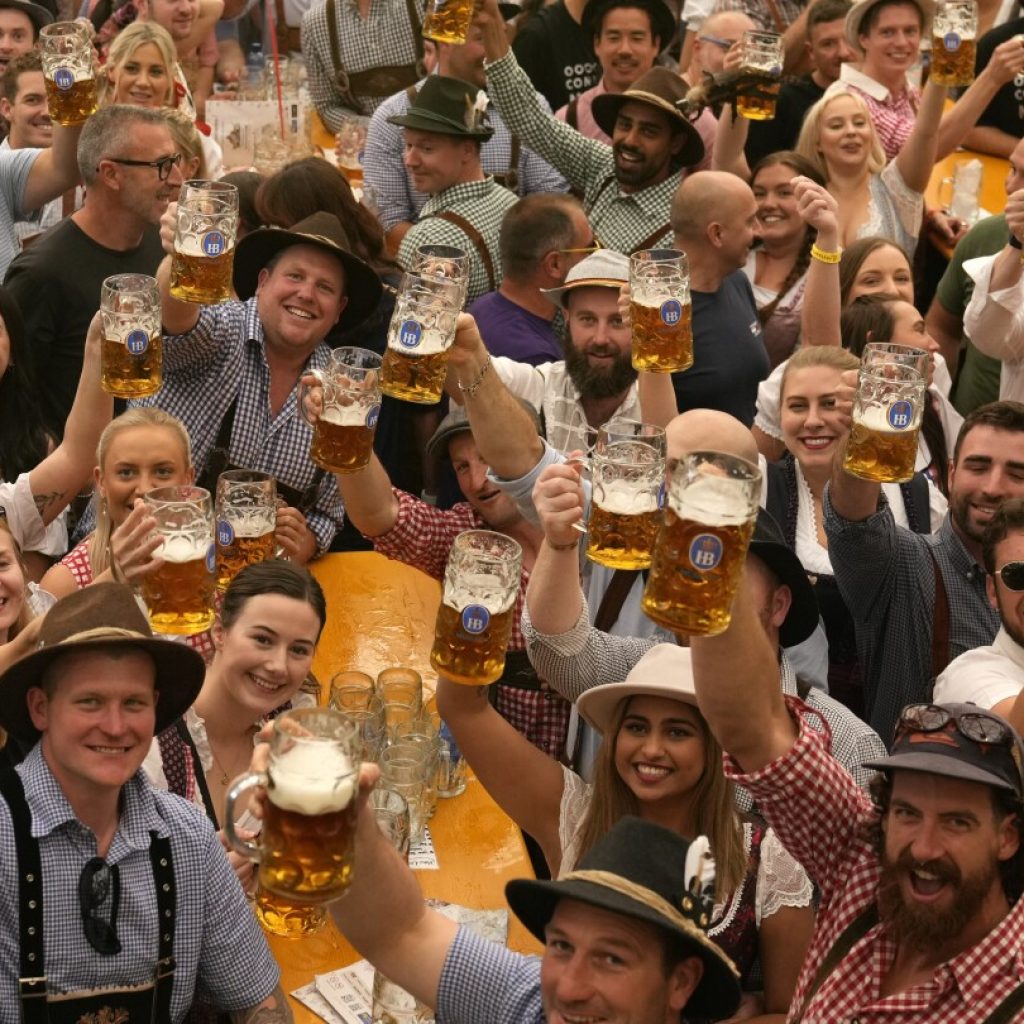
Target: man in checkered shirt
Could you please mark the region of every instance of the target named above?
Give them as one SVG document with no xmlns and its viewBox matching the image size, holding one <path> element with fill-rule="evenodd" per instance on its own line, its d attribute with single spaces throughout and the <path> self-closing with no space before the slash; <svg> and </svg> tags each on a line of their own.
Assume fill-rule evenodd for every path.
<svg viewBox="0 0 1024 1024">
<path fill-rule="evenodd" d="M 741 582 L 728 629 L 716 637 L 691 639 L 697 698 L 711 730 L 728 755 L 727 775 L 750 791 L 767 822 L 819 887 L 821 900 L 815 929 L 787 1020 L 815 1024 L 862 1021 L 883 1024 L 992 1024 L 1024 1020 L 1024 904 L 1021 900 L 1024 744 L 1006 721 L 971 704 L 911 705 L 903 710 L 890 755 L 869 765 L 881 771 L 868 797 L 830 754 L 828 737 L 811 727 L 814 711 L 780 690 L 778 665 L 761 629 L 748 577 Z"/>
</svg>

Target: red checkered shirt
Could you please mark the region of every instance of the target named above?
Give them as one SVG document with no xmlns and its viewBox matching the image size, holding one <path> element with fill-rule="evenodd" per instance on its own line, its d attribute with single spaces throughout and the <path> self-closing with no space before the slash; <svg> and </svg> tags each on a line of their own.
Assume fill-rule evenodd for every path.
<svg viewBox="0 0 1024 1024">
<path fill-rule="evenodd" d="M 912 1024 L 979 1024 L 1024 981 L 1024 901 L 1018 901 L 1007 916 L 979 943 L 938 967 L 928 982 L 881 999 L 880 987 L 897 950 L 884 922 L 876 925 L 859 940 L 824 981 L 801 1018 L 795 1017 L 807 988 L 839 936 L 875 898 L 880 874 L 879 858 L 865 832 L 877 817 L 869 798 L 828 751 L 827 724 L 824 736 L 808 726 L 809 717 L 817 714 L 793 696 L 785 699 L 800 727 L 799 737 L 790 752 L 753 774 L 743 774 L 734 761 L 726 757 L 726 775 L 748 788 L 768 823 L 821 889 L 821 902 L 815 930 L 801 971 L 788 1020 L 812 1024 Z"/>
<path fill-rule="evenodd" d="M 895 96 L 881 84 L 853 68 L 844 65 L 840 79 L 842 87 L 856 93 L 866 104 L 887 161 L 894 160 L 906 143 L 914 126 L 920 102 L 920 91 L 909 86 Z"/>
</svg>

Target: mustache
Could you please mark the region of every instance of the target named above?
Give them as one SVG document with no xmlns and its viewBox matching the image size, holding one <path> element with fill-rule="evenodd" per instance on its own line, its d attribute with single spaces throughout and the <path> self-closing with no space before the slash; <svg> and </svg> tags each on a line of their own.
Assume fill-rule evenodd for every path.
<svg viewBox="0 0 1024 1024">
<path fill-rule="evenodd" d="M 895 861 L 886 865 L 887 870 L 912 872 L 917 871 L 929 873 L 942 882 L 957 885 L 961 882 L 962 876 L 961 872 L 953 862 L 944 858 L 925 861 L 920 861 L 911 855 L 909 847 L 901 851 Z"/>
</svg>

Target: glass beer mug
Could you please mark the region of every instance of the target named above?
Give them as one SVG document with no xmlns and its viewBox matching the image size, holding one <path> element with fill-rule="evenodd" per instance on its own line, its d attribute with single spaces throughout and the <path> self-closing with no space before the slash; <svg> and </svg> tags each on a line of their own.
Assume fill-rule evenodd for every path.
<svg viewBox="0 0 1024 1024">
<path fill-rule="evenodd" d="M 862 363 L 853 409 L 853 420 L 844 458 L 844 470 L 865 480 L 896 483 L 910 480 L 914 474 L 925 395 L 926 381 L 916 367 L 899 363 Z"/>
<path fill-rule="evenodd" d="M 929 77 L 940 86 L 968 86 L 974 81 L 975 74 L 978 9 L 975 0 L 939 0 L 933 21 L 931 59 Z"/>
<path fill-rule="evenodd" d="M 43 27 L 39 33 L 38 47 L 40 52 L 48 109 L 52 120 L 63 126 L 80 125 L 97 110 L 98 94 L 94 68 L 92 39 L 90 29 L 80 22 L 57 22 Z"/>
<path fill-rule="evenodd" d="M 224 818 L 226 835 L 234 850 L 259 862 L 258 881 L 261 888 L 289 904 L 324 904 L 342 896 L 352 881 L 360 743 L 357 727 L 339 713 L 325 707 L 291 709 L 275 718 L 267 774 L 250 773 L 235 782 L 227 793 Z M 235 830 L 236 804 L 242 795 L 256 785 L 266 785 L 267 797 L 259 843 L 241 839 Z"/>
<path fill-rule="evenodd" d="M 353 473 L 365 469 L 369 462 L 377 423 L 381 408 L 381 356 L 363 348 L 347 347 L 333 350 L 327 369 L 308 371 L 320 381 L 321 399 L 318 415 L 312 421 L 313 433 L 309 457 L 321 468 L 334 473 Z M 307 404 L 304 400 L 305 385 L 299 395 L 299 408 L 306 417 Z"/>
<path fill-rule="evenodd" d="M 209 490 L 184 485 L 162 487 L 146 493 L 142 498 L 156 522 L 156 532 L 162 541 L 153 556 L 162 559 L 162 564 L 142 580 L 141 593 L 148 610 L 150 622 L 155 632 L 174 635 L 193 635 L 209 629 L 214 620 L 215 560 L 213 504 Z"/>
<path fill-rule="evenodd" d="M 272 558 L 275 550 L 276 504 L 276 480 L 271 474 L 242 469 L 223 472 L 218 478 L 215 510 L 216 514 L 217 582 L 218 589 L 225 589 L 239 572 L 247 566 Z"/>
<path fill-rule="evenodd" d="M 219 181 L 191 180 L 183 183 L 178 199 L 176 228 L 170 280 L 170 294 L 180 301 L 201 304 L 216 304 L 231 298 L 234 251 L 238 222 L 238 188 L 232 184 Z"/>
<path fill-rule="evenodd" d="M 591 460 L 592 497 L 587 531 L 588 535 L 587 556 L 591 561 L 616 569 L 645 569 L 650 567 L 652 551 L 662 518 L 660 510 L 665 474 L 666 438 L 664 428 L 627 420 L 616 420 L 609 427 L 600 429 Z"/>
<path fill-rule="evenodd" d="M 760 76 L 770 76 L 775 82 L 760 81 L 746 90 L 737 91 L 737 111 L 743 117 L 754 120 L 767 120 L 775 118 L 777 97 L 780 89 L 783 60 L 783 38 L 774 32 L 745 31 L 742 37 L 742 58 L 741 71 L 754 73 Z"/>
<path fill-rule="evenodd" d="M 484 530 L 471 530 L 459 534 L 453 543 L 446 567 L 442 600 L 436 620 L 434 644 L 430 656 L 431 665 L 457 683 L 476 686 L 489 684 L 499 679 L 504 671 L 505 655 L 511 636 L 513 612 L 520 583 L 522 549 L 516 541 L 506 535 Z"/>
<path fill-rule="evenodd" d="M 667 508 L 655 545 L 650 572 L 642 600 L 643 611 L 655 622 L 674 633 L 695 636 L 710 636 L 724 631 L 729 625 L 733 600 L 739 583 L 756 518 L 761 488 L 761 472 L 756 466 L 739 457 L 709 450 L 685 455 L 672 470 L 668 486 Z"/>
<path fill-rule="evenodd" d="M 474 14 L 474 0 L 428 0 L 426 13 L 422 28 L 422 36 L 439 42 L 462 46 L 466 43 L 470 25 Z"/>
<path fill-rule="evenodd" d="M 470 270 L 470 264 L 468 254 L 460 248 L 451 246 L 429 244 L 416 247 L 408 272 L 428 278 L 453 280 L 459 282 L 463 291 L 462 301 L 464 305 L 468 293 Z"/>
<path fill-rule="evenodd" d="M 650 249 L 634 253 L 630 260 L 630 315 L 632 330 L 632 366 L 638 370 L 667 373 L 688 369 L 693 362 L 692 307 L 689 286 L 688 260 L 684 252 L 670 249 Z"/>
<path fill-rule="evenodd" d="M 160 389 L 162 381 L 162 358 L 161 309 L 159 287 L 154 277 L 138 274 L 124 274 L 107 277 L 101 285 L 101 315 L 104 332 L 101 366 L 101 386 L 105 392 L 119 398 L 139 398 L 153 394 Z"/>
</svg>

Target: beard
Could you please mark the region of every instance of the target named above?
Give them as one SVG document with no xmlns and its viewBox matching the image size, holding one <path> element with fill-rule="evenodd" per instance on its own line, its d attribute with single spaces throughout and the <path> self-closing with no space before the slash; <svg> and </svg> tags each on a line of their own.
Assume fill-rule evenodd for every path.
<svg viewBox="0 0 1024 1024">
<path fill-rule="evenodd" d="M 591 365 L 586 353 L 577 349 L 570 340 L 565 343 L 565 359 L 566 369 L 581 398 L 599 399 L 612 397 L 624 393 L 636 380 L 637 372 L 632 365 L 630 353 L 618 352 L 609 367 L 596 367 Z"/>
</svg>

